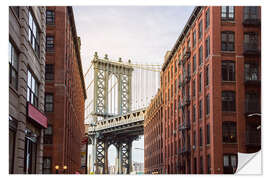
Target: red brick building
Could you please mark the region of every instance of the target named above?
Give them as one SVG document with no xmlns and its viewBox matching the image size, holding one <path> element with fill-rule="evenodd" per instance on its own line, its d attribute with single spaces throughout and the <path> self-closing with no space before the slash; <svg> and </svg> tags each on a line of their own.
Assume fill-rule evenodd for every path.
<svg viewBox="0 0 270 180">
<path fill-rule="evenodd" d="M 260 113 L 261 86 L 260 82 L 261 72 L 261 60 L 260 53 L 261 31 L 260 22 L 261 12 L 260 7 L 214 7 L 195 7 L 187 23 L 171 51 L 167 54 L 162 68 L 161 89 L 164 102 L 163 109 L 163 165 L 163 172 L 171 174 L 176 173 L 213 173 L 217 174 L 228 173 L 233 173 L 237 167 L 237 152 L 254 152 L 260 149 L 261 142 L 260 129 L 261 120 Z"/>
<path fill-rule="evenodd" d="M 81 141 L 84 135 L 84 104 L 86 97 L 85 87 L 80 56 L 80 40 L 77 36 L 73 13 L 72 7 L 47 7 L 46 12 L 46 22 L 47 26 L 46 33 L 46 65 L 45 78 L 46 82 L 45 91 L 45 111 L 48 118 L 48 127 L 44 134 L 44 144 L 43 173 L 57 173 L 56 170 L 58 167 L 58 173 L 74 173 L 77 171 L 81 171 Z"/>
<path fill-rule="evenodd" d="M 163 159 L 163 150 L 162 152 L 163 144 L 163 138 L 162 134 L 163 128 L 162 122 L 163 116 L 162 117 L 163 112 L 162 108 L 163 104 L 162 99 L 162 94 L 160 90 L 161 89 L 159 89 L 156 96 L 152 99 L 150 104 L 146 112 L 144 124 L 144 167 L 145 165 L 144 173 L 148 174 L 151 173 L 162 173 Z"/>
</svg>

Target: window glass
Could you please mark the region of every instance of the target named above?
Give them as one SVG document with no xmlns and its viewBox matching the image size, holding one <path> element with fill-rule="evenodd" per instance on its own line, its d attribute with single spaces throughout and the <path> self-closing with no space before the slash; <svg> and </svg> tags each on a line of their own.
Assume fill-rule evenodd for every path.
<svg viewBox="0 0 270 180">
<path fill-rule="evenodd" d="M 229 159 L 228 155 L 224 155 L 224 167 L 230 166 L 229 165 Z"/>
</svg>

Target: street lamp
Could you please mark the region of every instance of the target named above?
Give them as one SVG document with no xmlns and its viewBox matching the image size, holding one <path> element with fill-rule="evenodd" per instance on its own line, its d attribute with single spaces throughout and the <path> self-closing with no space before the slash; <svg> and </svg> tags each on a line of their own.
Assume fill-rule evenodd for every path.
<svg viewBox="0 0 270 180">
<path fill-rule="evenodd" d="M 58 173 L 59 167 L 58 165 L 55 166 L 56 172 L 57 175 L 59 172 Z"/>
<path fill-rule="evenodd" d="M 65 164 L 63 167 L 63 174 L 66 174 L 67 166 Z"/>
<path fill-rule="evenodd" d="M 59 174 L 59 165 L 57 165 L 55 166 L 56 174 Z M 63 167 L 63 174 L 65 174 L 67 169 L 67 166 L 65 164 Z"/>
</svg>

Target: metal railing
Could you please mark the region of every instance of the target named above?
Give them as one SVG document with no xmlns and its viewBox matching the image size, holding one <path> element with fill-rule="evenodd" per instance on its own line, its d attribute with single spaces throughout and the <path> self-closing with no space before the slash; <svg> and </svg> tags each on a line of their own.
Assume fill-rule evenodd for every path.
<svg viewBox="0 0 270 180">
<path fill-rule="evenodd" d="M 258 54 L 260 53 L 259 44 L 258 42 L 244 42 L 243 45 L 243 53 L 246 54 Z"/>
<path fill-rule="evenodd" d="M 257 113 L 261 112 L 260 109 L 260 102 L 257 100 L 246 100 L 245 105 L 245 113 L 249 114 L 252 113 Z"/>
<path fill-rule="evenodd" d="M 261 134 L 260 130 L 248 130 L 246 133 L 246 145 L 251 146 L 260 146 L 261 144 Z"/>
</svg>

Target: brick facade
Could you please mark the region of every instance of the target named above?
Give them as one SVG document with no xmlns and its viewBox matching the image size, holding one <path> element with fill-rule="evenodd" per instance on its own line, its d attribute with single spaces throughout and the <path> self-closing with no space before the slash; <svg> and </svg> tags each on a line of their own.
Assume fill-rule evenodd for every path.
<svg viewBox="0 0 270 180">
<path fill-rule="evenodd" d="M 211 6 L 209 7 L 196 7 L 194 10 L 171 52 L 166 54 L 165 63 L 163 64 L 161 80 L 161 89 L 164 103 L 163 106 L 163 148 L 163 172 L 171 174 L 180 173 L 184 174 L 195 173 L 212 173 L 216 174 L 229 173 L 233 173 L 237 167 L 235 159 L 238 152 L 254 152 L 260 149 L 260 98 L 261 94 L 260 81 L 261 68 L 260 49 L 261 34 L 260 21 L 260 7 L 252 7 L 252 16 L 250 7 L 222 7 L 215 7 Z M 200 64 L 200 50 L 202 54 Z"/>
<path fill-rule="evenodd" d="M 47 40 L 48 42 L 48 37 L 53 37 L 53 46 L 49 46 L 47 42 L 46 64 L 47 65 L 51 65 L 53 74 L 53 78 L 47 78 L 45 92 L 50 93 L 53 97 L 53 108 L 52 112 L 46 112 L 48 119 L 48 123 L 52 128 L 52 144 L 50 143 L 46 144 L 44 150 L 44 158 L 50 158 L 51 160 L 50 172 L 46 173 L 56 173 L 55 166 L 59 165 L 59 173 L 63 173 L 63 166 L 68 166 L 64 173 L 74 174 L 76 171 L 84 173 L 81 169 L 81 141 L 84 135 L 84 104 L 86 96 L 80 54 L 80 40 L 77 36 L 72 7 L 47 7 L 47 11 L 53 12 L 52 16 L 54 20 L 50 19 L 50 24 L 47 20 Z"/>
<path fill-rule="evenodd" d="M 144 127 L 144 158 L 145 173 L 162 173 L 163 160 L 163 156 L 162 151 L 163 145 L 162 126 L 163 128 L 162 121 L 163 114 L 162 105 L 163 105 L 162 98 L 162 94 L 160 90 L 158 90 L 158 94 L 154 97 L 146 111 Z"/>
<path fill-rule="evenodd" d="M 27 110 L 28 106 L 27 93 L 28 90 L 27 85 L 29 76 L 28 71 L 30 72 L 37 82 L 37 86 L 36 90 L 37 94 L 37 102 L 34 107 L 42 113 L 44 109 L 44 95 L 45 83 L 44 79 L 45 65 L 45 7 L 27 7 L 21 6 L 19 7 L 9 7 L 9 62 L 12 59 L 18 63 L 14 64 L 10 63 L 9 69 L 10 73 L 9 78 L 10 83 L 9 86 L 9 163 L 9 173 L 20 174 L 31 173 L 38 174 L 42 173 L 43 140 L 43 128 L 28 117 Z M 36 43 L 34 47 L 30 39 L 31 36 L 29 28 L 29 14 L 31 14 L 36 26 L 33 30 L 36 35 Z M 26 167 L 26 151 L 31 154 L 29 162 L 30 167 Z M 28 142 L 32 145 L 25 148 Z M 17 75 L 13 76 L 11 72 Z M 16 70 L 14 72 L 12 66 Z M 11 48 L 13 52 L 10 53 Z M 16 76 L 17 78 L 11 79 Z"/>
</svg>

